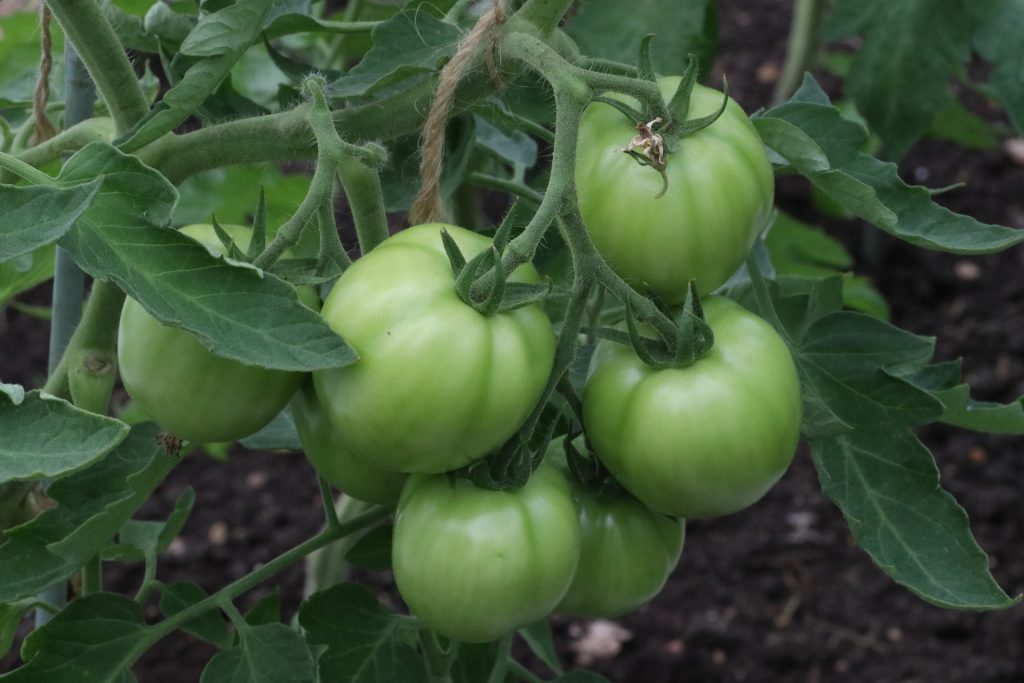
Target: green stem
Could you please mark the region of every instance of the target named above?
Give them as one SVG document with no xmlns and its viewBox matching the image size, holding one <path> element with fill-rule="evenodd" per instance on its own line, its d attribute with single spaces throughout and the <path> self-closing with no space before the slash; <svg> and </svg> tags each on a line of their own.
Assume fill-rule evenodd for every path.
<svg viewBox="0 0 1024 683">
<path fill-rule="evenodd" d="M 292 548 L 245 576 L 230 584 L 217 592 L 164 620 L 147 628 L 146 637 L 140 638 L 133 650 L 133 654 L 136 658 L 157 641 L 197 617 L 224 604 L 224 600 L 234 600 L 268 578 L 320 548 L 371 525 L 390 515 L 392 511 L 389 507 L 379 506 L 334 529 L 326 529 L 315 536 Z"/>
<path fill-rule="evenodd" d="M 823 14 L 823 0 L 795 0 L 785 62 L 780 77 L 775 86 L 772 100 L 773 106 L 788 100 L 799 86 L 806 71 L 812 68 L 818 52 L 818 30 Z"/>
<path fill-rule="evenodd" d="M 155 556 L 145 558 L 144 571 L 144 577 L 134 599 L 138 604 L 143 604 L 151 591 L 160 584 L 156 579 L 157 560 Z"/>
<path fill-rule="evenodd" d="M 343 32 L 336 38 L 327 63 L 332 66 L 344 66 L 338 64 L 343 53 L 344 48 L 348 41 L 347 37 L 351 32 Z M 356 22 L 365 4 L 365 0 L 350 0 L 346 6 L 343 15 L 343 22 L 349 24 Z"/>
<path fill-rule="evenodd" d="M 325 517 L 326 529 L 335 529 L 339 527 L 340 523 L 334 501 L 334 497 L 331 491 L 330 485 L 322 476 L 318 476 L 318 486 L 320 491 Z"/>
<path fill-rule="evenodd" d="M 350 156 L 344 156 L 338 160 L 337 171 L 350 208 L 359 242 L 361 254 L 366 254 L 390 236 L 384 205 L 383 193 L 378 171 L 368 166 L 358 159 Z"/>
<path fill-rule="evenodd" d="M 588 57 L 582 57 L 575 63 L 580 67 L 585 69 L 634 78 L 638 78 L 638 73 L 635 66 L 612 60 L 600 58 Z"/>
<path fill-rule="evenodd" d="M 323 275 L 330 273 L 343 272 L 351 265 L 351 260 L 343 246 L 338 232 L 334 214 L 334 199 L 321 205 L 318 220 L 320 232 L 319 249 L 317 268 L 318 274 Z"/>
<path fill-rule="evenodd" d="M 118 132 L 124 131 L 145 115 L 149 107 L 136 75 L 118 38 L 96 0 L 47 0 L 48 6 L 88 70 L 111 114 Z"/>
<path fill-rule="evenodd" d="M 78 150 L 92 142 L 101 141 L 109 141 L 113 130 L 113 124 L 109 118 L 100 117 L 86 120 L 69 127 L 41 144 L 26 150 L 17 155 L 18 159 L 31 167 L 38 168 L 59 159 L 64 155 Z M 13 174 L 5 169 L 0 171 L 0 183 L 11 183 Z"/>
<path fill-rule="evenodd" d="M 0 152 L 0 168 L 25 180 L 34 185 L 49 186 L 56 184 L 55 180 L 48 175 L 38 170 L 24 161 L 16 157 L 9 154 Z"/>
<path fill-rule="evenodd" d="M 427 666 L 430 683 L 451 683 L 452 679 L 450 671 L 454 659 L 456 644 L 452 643 L 447 651 L 443 649 L 438 641 L 436 633 L 427 627 L 421 627 L 419 631 L 419 641 Z"/>
<path fill-rule="evenodd" d="M 102 592 L 102 561 L 101 556 L 97 555 L 89 559 L 81 569 L 82 591 L 82 596 Z"/>
<path fill-rule="evenodd" d="M 346 558 L 347 553 L 363 535 L 361 531 L 331 543 L 308 555 L 305 562 L 305 577 L 303 595 L 307 596 L 345 581 L 351 569 L 350 564 Z M 374 505 L 341 494 L 334 503 L 335 515 L 342 524 L 375 507 Z"/>
<path fill-rule="evenodd" d="M 511 657 L 511 650 L 513 633 L 509 633 L 499 640 L 495 664 L 486 683 L 504 683 Z"/>
<path fill-rule="evenodd" d="M 545 683 L 544 679 L 538 676 L 517 661 L 511 660 L 508 665 L 514 674 L 521 680 L 526 681 L 529 683 Z"/>
<path fill-rule="evenodd" d="M 471 172 L 465 177 L 465 182 L 472 185 L 499 190 L 519 197 L 535 205 L 539 206 L 543 198 L 543 194 L 521 183 L 478 172 Z"/>
<path fill-rule="evenodd" d="M 266 248 L 253 262 L 254 266 L 266 270 L 277 261 L 286 250 L 297 244 L 305 227 L 323 203 L 333 195 L 334 177 L 334 169 L 332 164 L 317 163 L 308 192 L 292 217 L 280 228 L 272 241 Z"/>
</svg>

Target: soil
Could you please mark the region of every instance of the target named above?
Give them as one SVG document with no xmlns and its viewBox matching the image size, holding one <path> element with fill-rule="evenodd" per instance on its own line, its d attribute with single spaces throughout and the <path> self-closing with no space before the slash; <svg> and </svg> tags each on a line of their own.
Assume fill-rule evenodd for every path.
<svg viewBox="0 0 1024 683">
<path fill-rule="evenodd" d="M 1024 680 L 1024 608 L 984 614 L 947 611 L 930 606 L 887 578 L 853 542 L 839 511 L 822 496 L 808 453 L 801 449 L 791 470 L 760 504 L 725 519 L 690 523 L 682 561 L 659 598 L 638 612 L 611 623 L 555 618 L 553 625 L 564 664 L 584 663 L 616 682 L 922 683 L 927 682 L 1018 683 Z M 798 216 L 825 224 L 854 251 L 882 254 L 857 265 L 889 299 L 895 324 L 919 334 L 937 336 L 939 360 L 963 357 L 966 375 L 979 399 L 1009 401 L 1024 393 L 1024 249 L 974 259 L 930 253 L 883 238 L 881 248 L 864 246 L 865 229 L 858 224 L 823 220 L 811 207 L 806 182 L 788 178 L 779 185 L 779 206 Z M 321 525 L 320 501 L 311 470 L 300 456 L 235 450 L 224 463 L 197 454 L 184 460 L 139 515 L 151 519 L 166 513 L 184 486 L 195 487 L 198 500 L 182 535 L 160 562 L 162 581 L 195 580 L 211 592 L 309 536 Z M 1024 466 L 1020 438 L 980 435 L 942 427 L 922 429 L 919 435 L 934 452 L 946 487 L 968 511 L 978 543 L 990 553 L 993 574 L 1009 594 L 1024 593 L 1024 504 Z M 925 141 L 902 162 L 902 174 L 936 187 L 967 181 L 967 187 L 939 197 L 941 203 L 985 221 L 1024 228 L 1024 171 L 1003 150 L 967 151 L 947 143 Z M 782 59 L 791 3 L 778 0 L 723 0 L 719 69 L 728 74 L 733 95 L 750 110 L 767 104 Z M 39 386 L 46 364 L 46 324 L 8 308 L 6 330 L 0 337 L 0 374 L 4 380 Z M 159 643 L 134 667 L 141 683 L 195 681 L 215 649 L 180 632 Z M 301 601 L 303 567 L 295 565 L 280 576 L 286 620 Z M 108 590 L 135 591 L 142 576 L 139 566 L 108 565 L 105 578 Z M 27 300 L 44 304 L 50 295 L 43 287 Z M 245 598 L 243 607 L 268 594 L 261 588 Z M 363 577 L 383 590 L 387 576 Z M 999 116 L 980 105 L 984 116 Z"/>
</svg>

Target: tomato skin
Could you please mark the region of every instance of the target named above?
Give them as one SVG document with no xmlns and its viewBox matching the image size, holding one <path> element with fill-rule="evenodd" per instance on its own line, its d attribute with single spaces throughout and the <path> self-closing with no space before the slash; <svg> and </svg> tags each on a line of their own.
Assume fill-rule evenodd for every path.
<svg viewBox="0 0 1024 683">
<path fill-rule="evenodd" d="M 459 468 L 487 454 L 514 434 L 539 399 L 554 363 L 554 332 L 541 306 L 533 305 L 486 317 L 459 299 L 439 232 L 445 227 L 468 259 L 491 245 L 488 238 L 455 226 L 427 224 L 400 232 L 357 261 L 342 275 L 326 300 L 321 314 L 361 357 L 348 367 L 313 372 L 319 398 L 349 449 L 359 457 L 382 468 L 403 472 L 437 473 Z M 536 271 L 527 264 L 510 275 L 510 281 L 539 281 Z"/>
<path fill-rule="evenodd" d="M 404 474 L 383 470 L 356 457 L 346 449 L 343 441 L 320 405 L 311 380 L 303 383 L 291 400 L 292 412 L 299 437 L 308 459 L 320 476 L 352 498 L 372 503 L 393 504 L 397 502 L 407 478 Z"/>
<path fill-rule="evenodd" d="M 571 584 L 579 558 L 580 532 L 576 509 L 565 477 L 556 468 L 543 463 L 523 488 L 515 491 L 497 491 L 480 488 L 465 478 L 451 478 L 444 475 L 413 475 L 406 485 L 397 509 L 392 553 L 393 569 L 398 589 L 412 613 L 442 635 L 465 642 L 487 642 L 544 617 L 559 603 Z"/>
<path fill-rule="evenodd" d="M 266 369 L 213 355 L 187 330 L 163 325 L 134 300 L 127 297 L 120 318 L 118 338 L 118 361 L 121 378 L 128 393 L 147 415 L 165 430 L 185 440 L 202 443 L 235 441 L 258 431 L 283 409 L 303 379 L 304 373 Z M 180 230 L 201 243 L 215 254 L 221 253 L 222 248 L 211 225 L 191 225 Z M 243 250 L 247 246 L 249 237 L 248 227 L 223 226 Z M 309 288 L 299 288 L 300 298 L 307 303 L 313 293 Z"/>
<path fill-rule="evenodd" d="M 730 99 L 724 114 L 709 127 L 678 140 L 676 149 L 667 159 L 668 188 L 662 197 L 663 179 L 656 170 L 640 165 L 622 150 L 637 132 L 624 115 L 608 104 L 590 104 L 582 118 L 576 162 L 576 182 L 580 210 L 594 245 L 618 274 L 642 290 L 648 288 L 671 305 L 683 302 L 691 278 L 703 295 L 722 285 L 741 264 L 770 214 L 773 205 L 774 175 L 761 139 L 738 104 Z M 714 113 L 721 105 L 723 93 L 698 84 L 694 87 L 688 119 L 698 118 Z M 672 97 L 680 79 L 671 76 L 658 81 L 666 100 Z"/>
<path fill-rule="evenodd" d="M 590 490 L 566 473 L 579 514 L 581 535 L 579 565 L 570 589 L 554 611 L 560 614 L 589 618 L 612 618 L 634 611 L 658 594 L 679 561 L 685 539 L 685 521 L 655 512 L 625 492 L 600 494 Z M 547 456 L 550 460 L 564 463 L 563 443 L 560 439 L 553 442 Z"/>
<path fill-rule="evenodd" d="M 800 385 L 795 366 L 784 341 L 769 324 L 725 297 L 708 297 L 703 301 L 706 319 L 715 334 L 715 343 L 709 354 L 688 368 L 655 369 L 644 364 L 630 347 L 602 341 L 595 351 L 583 397 L 584 424 L 593 449 L 621 484 L 646 505 L 664 514 L 688 518 L 714 517 L 736 512 L 758 501 L 787 470 L 799 439 L 801 416 Z"/>
</svg>

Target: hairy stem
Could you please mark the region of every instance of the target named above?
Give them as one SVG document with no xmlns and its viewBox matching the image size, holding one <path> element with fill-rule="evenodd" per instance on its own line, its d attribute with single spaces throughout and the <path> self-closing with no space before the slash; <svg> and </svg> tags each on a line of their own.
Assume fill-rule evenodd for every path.
<svg viewBox="0 0 1024 683">
<path fill-rule="evenodd" d="M 359 242 L 361 254 L 366 254 L 386 239 L 390 234 L 384 206 L 383 194 L 378 170 L 368 166 L 360 160 L 347 155 L 338 160 L 337 167 L 338 174 L 349 204 Z"/>
<path fill-rule="evenodd" d="M 573 4 L 573 0 L 527 0 L 515 16 L 532 24 L 544 35 L 550 34 L 557 28 L 565 14 Z"/>
<path fill-rule="evenodd" d="M 126 130 L 147 113 L 148 105 L 135 73 L 117 36 L 97 2 L 93 0 L 47 0 L 47 4 L 82 60 L 107 106 L 119 132 Z"/>
</svg>

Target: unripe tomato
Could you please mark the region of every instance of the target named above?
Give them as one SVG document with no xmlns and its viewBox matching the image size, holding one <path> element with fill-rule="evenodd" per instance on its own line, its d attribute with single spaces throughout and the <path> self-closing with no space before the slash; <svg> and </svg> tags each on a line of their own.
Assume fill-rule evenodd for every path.
<svg viewBox="0 0 1024 683">
<path fill-rule="evenodd" d="M 303 373 L 262 368 L 214 355 L 187 330 L 163 325 L 134 300 L 128 297 L 123 307 L 118 333 L 118 361 L 121 378 L 128 393 L 147 415 L 165 430 L 183 439 L 196 442 L 227 442 L 243 438 L 259 430 L 281 411 L 302 381 Z M 189 225 L 180 230 L 216 254 L 222 253 L 222 246 L 211 225 Z M 245 226 L 224 226 L 241 249 L 247 248 L 250 232 Z M 308 288 L 299 288 L 300 297 L 309 305 L 316 301 L 315 292 Z"/>
<path fill-rule="evenodd" d="M 558 604 L 571 584 L 579 558 L 580 532 L 576 509 L 565 477 L 551 465 L 542 464 L 523 488 L 511 492 L 481 489 L 468 480 L 440 475 L 415 475 L 407 482 L 397 509 L 392 555 L 395 582 L 410 611 L 433 629 L 450 638 L 468 642 L 487 642 L 544 617 Z"/>
<path fill-rule="evenodd" d="M 773 172 L 764 147 L 753 126 L 738 104 L 730 100 L 723 114 L 711 126 L 676 141 L 677 148 L 667 157 L 667 191 L 659 197 L 664 181 L 656 170 L 641 165 L 622 151 L 637 132 L 623 114 L 610 105 L 598 102 L 590 105 L 582 118 L 576 162 L 576 182 L 580 212 L 595 246 L 618 274 L 639 288 L 651 290 L 671 305 L 684 301 L 690 280 L 695 280 L 700 294 L 711 292 L 722 284 L 742 263 L 772 210 L 774 187 Z M 697 84 L 692 93 L 688 119 L 704 117 L 719 110 L 723 93 Z M 665 98 L 671 98 L 680 81 L 679 77 L 658 79 Z"/>
<path fill-rule="evenodd" d="M 619 482 L 641 501 L 663 514 L 688 518 L 714 517 L 738 511 L 758 501 L 789 467 L 799 438 L 801 419 L 800 382 L 786 343 L 768 323 L 725 297 L 708 297 L 704 302 L 704 315 L 714 334 L 714 345 L 707 356 L 686 368 L 655 369 L 643 363 L 631 347 L 602 341 L 595 351 L 583 397 L 584 424 L 593 449 Z"/>
<path fill-rule="evenodd" d="M 622 490 L 616 493 L 596 493 L 566 473 L 579 512 L 581 535 L 579 565 L 570 589 L 554 611 L 558 613 L 589 618 L 612 618 L 635 610 L 658 594 L 678 562 L 682 551 L 685 533 L 685 522 L 653 511 Z M 551 461 L 564 463 L 563 443 L 560 439 L 553 442 L 547 456 Z"/>
<path fill-rule="evenodd" d="M 291 406 L 296 428 L 307 458 L 322 477 L 352 498 L 372 503 L 393 504 L 397 502 L 407 475 L 381 469 L 354 456 L 345 446 L 337 431 L 330 422 L 318 401 L 311 381 L 305 381 L 292 398 Z"/>
<path fill-rule="evenodd" d="M 441 229 L 446 228 L 469 260 L 492 243 L 486 237 L 455 226 L 428 223 L 395 234 L 359 260 L 342 275 L 325 302 L 321 315 L 359 355 L 359 361 L 346 367 L 314 372 L 318 397 L 348 448 L 357 456 L 380 467 L 396 471 L 436 473 L 458 468 L 480 458 L 512 436 L 538 401 L 553 366 L 555 334 L 542 308 L 535 304 L 490 316 L 483 315 L 458 297 L 453 274 L 441 240 Z M 516 269 L 509 281 L 540 281 L 531 265 Z"/>
</svg>

